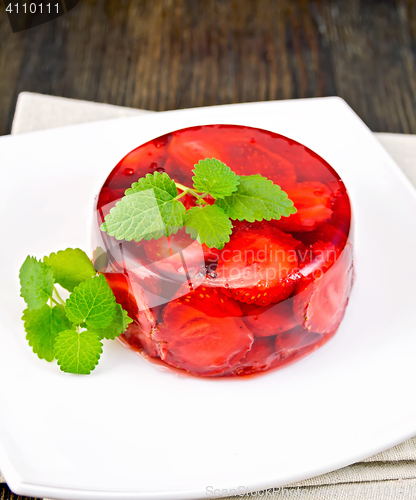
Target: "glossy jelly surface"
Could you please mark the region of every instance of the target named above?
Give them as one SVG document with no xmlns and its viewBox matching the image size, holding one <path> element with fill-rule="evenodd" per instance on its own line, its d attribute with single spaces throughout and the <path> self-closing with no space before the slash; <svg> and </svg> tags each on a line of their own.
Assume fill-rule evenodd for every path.
<svg viewBox="0 0 416 500">
<path fill-rule="evenodd" d="M 96 269 L 104 274 L 118 301 L 134 321 L 120 339 L 126 346 L 138 351 L 145 357 L 198 376 L 243 376 L 282 366 L 299 359 L 322 345 L 334 335 L 344 315 L 353 281 L 353 257 L 351 231 L 351 209 L 348 195 L 340 177 L 323 159 L 302 145 L 283 136 L 254 128 L 230 125 L 212 125 L 183 129 L 155 139 L 133 150 L 114 168 L 102 188 L 97 201 L 93 230 L 94 262 Z M 207 157 L 220 159 L 239 175 L 261 174 L 280 186 L 294 202 L 297 213 L 279 220 L 252 222 L 234 221 L 230 242 L 221 250 L 211 249 L 190 238 L 183 229 L 168 238 L 137 242 L 118 241 L 99 230 L 104 217 L 132 184 L 147 173 L 166 172 L 178 183 L 191 187 L 194 164 Z M 188 209 L 195 205 L 195 198 L 188 194 L 180 199 Z"/>
</svg>

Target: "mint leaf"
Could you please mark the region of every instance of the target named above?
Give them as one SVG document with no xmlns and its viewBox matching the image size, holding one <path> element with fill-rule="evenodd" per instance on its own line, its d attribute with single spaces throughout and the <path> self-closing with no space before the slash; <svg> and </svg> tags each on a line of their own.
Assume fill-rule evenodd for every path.
<svg viewBox="0 0 416 500">
<path fill-rule="evenodd" d="M 57 335 L 63 330 L 71 328 L 71 323 L 65 315 L 64 307 L 60 306 L 52 307 L 45 305 L 37 310 L 25 309 L 22 319 L 24 322 L 24 327 L 27 334 L 26 337 L 35 354 L 40 358 L 50 362 L 54 359 L 54 346 Z"/>
<path fill-rule="evenodd" d="M 141 178 L 125 191 L 126 196 L 150 189 L 154 189 L 155 196 L 158 200 L 167 201 L 177 196 L 177 189 L 175 183 L 166 172 L 161 173 L 156 171 L 152 174 L 148 173 L 146 176 Z"/>
<path fill-rule="evenodd" d="M 186 211 L 186 231 L 193 239 L 197 239 L 201 244 L 204 243 L 209 247 L 214 247 L 218 249 L 222 249 L 225 243 L 229 242 L 229 237 L 232 231 L 232 224 L 229 218 L 220 207 L 213 205 L 207 205 L 203 207 L 195 207 Z"/>
<path fill-rule="evenodd" d="M 66 250 L 55 253 L 51 253 L 49 257 L 44 257 L 43 262 L 52 268 L 55 282 L 60 284 L 64 288 L 71 292 L 78 284 L 97 274 L 91 262 L 86 253 L 79 249 L 66 248 Z"/>
<path fill-rule="evenodd" d="M 207 158 L 204 160 L 200 160 L 193 171 L 195 175 L 192 179 L 196 190 L 203 193 L 208 193 L 215 199 L 220 199 L 232 195 L 233 192 L 236 191 L 239 184 L 239 177 L 226 165 L 220 161 L 214 158 L 211 159 Z"/>
<path fill-rule="evenodd" d="M 105 339 L 113 340 L 121 334 L 126 331 L 127 327 L 133 320 L 128 316 L 126 311 L 118 304 L 116 304 L 116 312 L 115 316 L 113 320 L 106 328 L 102 329 L 94 328 L 93 330 L 100 338 Z"/>
<path fill-rule="evenodd" d="M 283 216 L 288 216 L 296 211 L 292 202 L 287 195 L 280 187 L 261 175 L 253 175 L 249 176 L 239 176 L 240 184 L 236 192 L 232 195 L 220 200 L 216 200 L 215 205 L 222 208 L 227 215 L 232 219 L 245 220 L 251 222 L 263 220 L 279 219 Z"/>
<path fill-rule="evenodd" d="M 20 294 L 24 299 L 27 305 L 30 310 L 38 309 L 43 306 L 52 295 L 54 281 L 52 269 L 45 264 L 33 257 L 28 256 L 20 269 L 19 277 L 21 286 L 21 292 Z"/>
<path fill-rule="evenodd" d="M 99 361 L 102 351 L 102 343 L 99 337 L 93 332 L 86 331 L 79 333 L 74 330 L 65 330 L 60 333 L 56 339 L 54 353 L 61 370 L 68 373 L 79 374 L 88 374 L 94 370 Z"/>
<path fill-rule="evenodd" d="M 103 275 L 99 275 L 88 279 L 76 287 L 66 302 L 66 315 L 71 322 L 78 324 L 85 322 L 86 326 L 91 329 L 98 328 L 105 328 L 110 325 L 114 318 L 116 313 L 116 303 L 114 295 Z"/>
<path fill-rule="evenodd" d="M 126 190 L 125 195 L 110 211 L 101 227 L 102 230 L 119 240 L 123 239 L 127 241 L 134 240 L 138 242 L 144 239 L 148 240 L 154 238 L 156 239 L 164 235 L 168 236 L 183 227 L 185 208 L 181 202 L 174 199 L 178 194 L 175 182 L 165 173 L 148 174 L 132 185 L 132 188 Z"/>
</svg>

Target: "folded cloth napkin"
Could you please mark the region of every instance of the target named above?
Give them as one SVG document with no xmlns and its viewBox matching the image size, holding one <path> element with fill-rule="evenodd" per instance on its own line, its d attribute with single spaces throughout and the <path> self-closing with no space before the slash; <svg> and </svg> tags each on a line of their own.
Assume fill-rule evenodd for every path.
<svg viewBox="0 0 416 500">
<path fill-rule="evenodd" d="M 135 116 L 142 114 L 150 113 L 150 111 L 134 109 L 106 104 L 57 97 L 27 92 L 23 92 L 19 94 L 12 126 L 12 134 L 23 133 L 64 126 L 122 117 Z"/>
<path fill-rule="evenodd" d="M 249 497 L 255 499 L 269 498 L 273 500 L 287 499 L 328 500 L 336 499 L 343 500 L 376 500 L 391 499 L 412 500 L 416 498 L 416 436 L 390 449 L 347 467 L 316 477 L 282 487 L 278 487 L 249 494 L 245 490 L 216 492 L 217 495 L 229 500 L 239 498 Z M 144 114 L 151 111 L 134 109 L 23 92 L 19 95 L 12 129 L 13 134 L 107 119 Z M 416 165 L 414 160 L 416 155 L 416 136 L 396 134 L 374 134 L 398 164 L 416 188 Z M 0 482 L 4 481 L 0 472 Z"/>
</svg>

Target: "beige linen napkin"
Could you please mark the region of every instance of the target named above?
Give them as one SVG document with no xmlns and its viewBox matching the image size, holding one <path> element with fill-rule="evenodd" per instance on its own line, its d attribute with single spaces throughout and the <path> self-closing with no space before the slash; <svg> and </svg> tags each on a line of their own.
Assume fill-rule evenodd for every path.
<svg viewBox="0 0 416 500">
<path fill-rule="evenodd" d="M 353 465 L 316 477 L 280 488 L 265 490 L 250 494 L 241 490 L 237 491 L 220 492 L 223 498 L 232 499 L 249 497 L 257 500 L 267 498 L 274 500 L 286 499 L 327 500 L 337 499 L 342 500 L 388 500 L 392 499 L 411 500 L 416 499 L 416 437 L 399 445 Z M 100 120 L 150 113 L 147 111 L 36 94 L 25 92 L 19 95 L 12 130 L 13 134 Z M 374 134 L 416 187 L 416 136 L 393 134 Z M 0 474 L 0 482 L 5 480 Z"/>
<path fill-rule="evenodd" d="M 114 118 L 134 116 L 141 114 L 151 113 L 152 111 L 140 110 L 112 105 L 58 97 L 27 92 L 23 92 L 19 94 L 12 126 L 12 134 L 23 133 L 70 125 L 92 122 Z"/>
</svg>

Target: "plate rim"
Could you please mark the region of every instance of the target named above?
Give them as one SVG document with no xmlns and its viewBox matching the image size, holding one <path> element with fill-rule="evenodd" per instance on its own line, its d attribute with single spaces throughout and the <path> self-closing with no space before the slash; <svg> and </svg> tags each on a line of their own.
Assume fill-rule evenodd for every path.
<svg viewBox="0 0 416 500">
<path fill-rule="evenodd" d="M 132 500 L 149 498 L 156 499 L 164 499 L 181 500 L 207 497 L 202 495 L 202 490 L 196 489 L 142 492 L 130 492 L 89 490 L 81 488 L 74 488 L 47 486 L 32 482 L 25 481 L 14 467 L 0 441 L 0 461 L 5 478 L 12 490 L 22 495 L 48 496 L 67 500 L 80 499 L 90 500 L 107 499 L 121 499 Z M 382 150 L 384 155 L 389 157 L 389 169 L 393 169 L 395 174 L 399 176 L 401 185 L 405 185 L 416 201 L 416 192 L 411 182 L 390 155 L 368 130 L 375 141 Z M 394 440 L 388 445 L 383 444 L 371 454 L 376 453 L 398 444 L 414 435 L 414 431 L 406 432 L 405 436 Z M 254 106 L 259 104 L 266 105 L 279 101 L 269 101 L 258 103 L 242 103 L 207 107 L 212 108 L 226 106 Z M 307 477 L 313 477 L 339 468 L 335 466 L 328 470 L 319 470 Z M 264 486 L 263 481 L 261 488 L 255 485 L 250 491 L 260 491 L 269 489 L 274 486 Z M 348 105 L 340 98 L 336 97 L 316 98 L 323 99 L 339 100 L 356 116 Z M 148 115 L 135 117 L 123 118 L 121 120 L 141 120 L 148 119 Z M 191 109 L 169 111 L 165 113 L 181 113 L 190 111 Z M 305 478 L 291 478 L 285 485 Z M 358 460 L 355 459 L 347 464 L 343 463 L 340 468 Z M 34 133 L 49 133 L 48 129 Z M 77 127 L 93 124 L 71 125 Z M 302 99 L 302 101 L 309 101 L 312 99 Z M 276 489 L 276 481 L 272 481 Z M 202 110 L 207 108 L 192 108 Z M 366 454 L 363 458 L 370 456 Z"/>
</svg>

